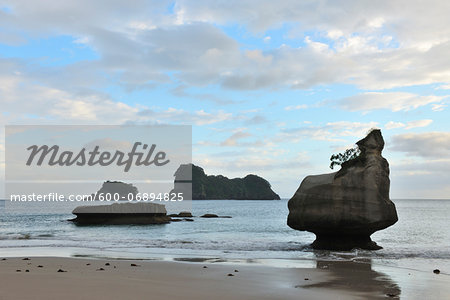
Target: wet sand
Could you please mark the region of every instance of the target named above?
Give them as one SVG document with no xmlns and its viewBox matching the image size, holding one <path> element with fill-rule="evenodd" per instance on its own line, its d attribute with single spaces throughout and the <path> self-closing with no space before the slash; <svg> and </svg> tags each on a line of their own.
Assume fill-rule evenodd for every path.
<svg viewBox="0 0 450 300">
<path fill-rule="evenodd" d="M 63 258 L 64 257 L 29 257 L 29 259 L 8 257 L 0 260 L 0 299 L 179 299 L 320 299 L 401 299 L 405 291 L 387 275 L 373 270 L 370 264 L 350 262 L 317 262 L 316 268 L 279 268 L 270 266 L 233 264 L 173 262 L 165 261 Z M 438 288 L 430 288 L 430 299 L 440 299 L 446 291 Z M 431 278 L 445 287 L 450 283 L 450 275 L 437 276 Z M 415 293 L 413 283 L 408 295 L 419 295 L 419 289 Z"/>
</svg>

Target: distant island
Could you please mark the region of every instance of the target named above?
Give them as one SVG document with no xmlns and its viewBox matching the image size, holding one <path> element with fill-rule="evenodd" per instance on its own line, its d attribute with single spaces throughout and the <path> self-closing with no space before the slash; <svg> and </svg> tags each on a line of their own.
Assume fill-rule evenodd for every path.
<svg viewBox="0 0 450 300">
<path fill-rule="evenodd" d="M 250 174 L 242 178 L 236 178 L 230 179 L 221 175 L 206 175 L 202 168 L 193 164 L 186 164 L 179 167 L 175 174 L 175 186 L 172 192 L 176 192 L 181 189 L 181 184 L 189 181 L 182 180 L 180 174 L 191 171 L 188 169 L 192 168 L 192 199 L 195 200 L 280 200 L 280 196 L 272 190 L 269 182 L 263 178 L 256 175 Z"/>
</svg>

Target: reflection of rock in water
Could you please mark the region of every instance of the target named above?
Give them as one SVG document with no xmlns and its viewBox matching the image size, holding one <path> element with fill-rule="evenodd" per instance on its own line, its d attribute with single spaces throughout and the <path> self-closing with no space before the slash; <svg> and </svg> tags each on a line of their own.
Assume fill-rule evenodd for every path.
<svg viewBox="0 0 450 300">
<path fill-rule="evenodd" d="M 371 263 L 360 263 L 348 261 L 317 261 L 317 269 L 326 269 L 332 274 L 329 281 L 312 284 L 301 285 L 302 288 L 310 288 L 321 287 L 335 289 L 340 289 L 350 291 L 355 294 L 359 295 L 365 299 L 384 299 L 388 297 L 391 299 L 400 299 L 401 289 L 387 274 L 382 273 L 372 270 Z"/>
</svg>

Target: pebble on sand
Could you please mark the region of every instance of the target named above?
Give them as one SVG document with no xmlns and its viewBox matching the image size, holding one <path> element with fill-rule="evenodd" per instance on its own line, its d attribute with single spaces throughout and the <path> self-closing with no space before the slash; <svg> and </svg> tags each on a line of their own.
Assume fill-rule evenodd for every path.
<svg viewBox="0 0 450 300">
<path fill-rule="evenodd" d="M 57 272 L 68 272 L 62 269 L 58 269 Z"/>
<path fill-rule="evenodd" d="M 226 275 L 228 276 L 235 276 L 231 273 L 230 273 L 228 274 Z"/>
<path fill-rule="evenodd" d="M 432 271 L 434 272 L 432 273 L 436 274 L 440 274 L 440 270 L 438 269 L 436 269 Z"/>
</svg>

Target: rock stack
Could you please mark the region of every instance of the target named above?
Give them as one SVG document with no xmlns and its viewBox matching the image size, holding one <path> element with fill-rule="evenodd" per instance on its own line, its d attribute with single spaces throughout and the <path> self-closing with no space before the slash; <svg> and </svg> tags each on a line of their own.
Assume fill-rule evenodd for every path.
<svg viewBox="0 0 450 300">
<path fill-rule="evenodd" d="M 361 152 L 359 156 L 342 164 L 341 168 L 338 172 L 327 174 L 307 176 L 302 182 L 295 194 L 288 202 L 289 213 L 287 224 L 293 229 L 312 232 L 316 235 L 316 239 L 312 245 L 314 249 L 349 250 L 356 247 L 366 249 L 381 249 L 370 237 L 376 231 L 384 229 L 396 223 L 398 219 L 395 205 L 389 198 L 390 181 L 389 176 L 389 165 L 386 159 L 382 157 L 381 153 L 384 147 L 384 141 L 380 130 L 372 130 L 365 138 L 357 142 L 358 147 Z"/>
</svg>

